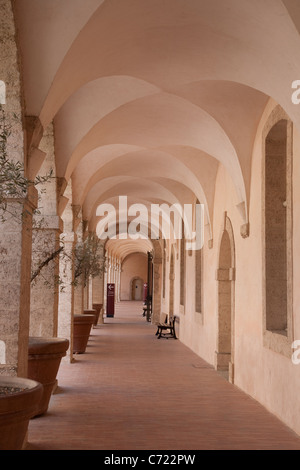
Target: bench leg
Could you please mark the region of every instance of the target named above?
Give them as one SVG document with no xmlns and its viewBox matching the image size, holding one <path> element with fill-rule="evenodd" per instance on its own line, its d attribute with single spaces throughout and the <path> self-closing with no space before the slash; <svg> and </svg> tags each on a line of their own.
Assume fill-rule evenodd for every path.
<svg viewBox="0 0 300 470">
<path fill-rule="evenodd" d="M 177 339 L 175 331 L 175 328 L 168 326 L 170 327 L 164 327 L 158 326 L 157 330 L 155 334 L 158 338 L 159 340 L 162 336 L 166 337 L 167 340 L 169 336 L 175 338 L 173 339 Z M 163 330 L 169 330 L 169 333 L 163 333 Z"/>
</svg>

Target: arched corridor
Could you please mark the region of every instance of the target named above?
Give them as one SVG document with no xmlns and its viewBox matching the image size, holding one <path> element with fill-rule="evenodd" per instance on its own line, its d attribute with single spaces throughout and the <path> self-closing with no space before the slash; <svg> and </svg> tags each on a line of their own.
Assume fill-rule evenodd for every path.
<svg viewBox="0 0 300 470">
<path fill-rule="evenodd" d="M 7 391 L 6 381 L 28 384 L 28 378 L 47 383 L 52 411 L 31 421 L 28 434 L 32 447 L 114 448 L 113 435 L 119 448 L 151 446 L 216 448 L 243 447 L 277 447 L 297 447 L 300 434 L 300 214 L 300 0 L 0 0 L 0 390 Z M 57 379 L 44 379 L 48 366 L 37 367 L 41 375 L 33 375 L 30 361 L 44 359 L 46 345 L 54 353 L 58 344 L 66 345 L 58 372 L 59 389 L 52 395 Z M 156 325 L 175 320 L 177 341 L 156 338 Z M 81 331 L 92 327 L 87 352 L 79 356 Z M 58 424 L 63 437 L 60 443 L 54 439 Z M 26 432 L 18 443 L 17 448 L 26 446 Z M 90 441 L 89 429 L 98 435 Z M 38 355 L 33 345 L 42 344 Z M 2 431 L 0 411 L 0 449 Z"/>
<path fill-rule="evenodd" d="M 300 450 L 300 439 L 260 405 L 218 375 L 214 368 L 202 360 L 179 341 L 162 339 L 158 340 L 155 334 L 156 328 L 142 318 L 142 302 L 123 302 L 118 306 L 114 319 L 105 319 L 105 324 L 92 331 L 86 354 L 75 356 L 75 364 L 63 363 L 59 376 L 59 389 L 53 397 L 47 416 L 32 420 L 30 425 L 28 450 L 134 450 L 237 449 L 291 449 Z"/>
</svg>

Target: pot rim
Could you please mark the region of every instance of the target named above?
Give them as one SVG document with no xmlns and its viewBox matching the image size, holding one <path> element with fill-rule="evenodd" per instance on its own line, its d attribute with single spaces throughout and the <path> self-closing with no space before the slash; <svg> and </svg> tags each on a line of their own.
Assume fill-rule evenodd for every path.
<svg viewBox="0 0 300 470">
<path fill-rule="evenodd" d="M 8 386 L 24 388 L 24 390 L 18 391 L 0 397 L 0 416 L 4 414 L 11 413 L 18 413 L 20 410 L 28 408 L 35 408 L 38 404 L 38 400 L 42 397 L 43 389 L 43 385 L 37 381 L 27 378 L 15 376 L 0 376 L 0 386 Z M 33 394 L 37 399 L 37 404 L 33 400 Z M 9 404 L 14 405 L 10 410 Z"/>
<path fill-rule="evenodd" d="M 68 339 L 64 338 L 48 337 L 37 337 L 33 336 L 29 337 L 28 352 L 29 355 L 42 354 L 61 354 L 65 355 L 70 343 Z"/>
</svg>

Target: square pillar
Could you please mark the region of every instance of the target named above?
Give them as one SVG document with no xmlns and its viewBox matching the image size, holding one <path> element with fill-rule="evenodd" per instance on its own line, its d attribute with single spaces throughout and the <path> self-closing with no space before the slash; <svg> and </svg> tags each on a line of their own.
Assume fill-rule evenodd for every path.
<svg viewBox="0 0 300 470">
<path fill-rule="evenodd" d="M 30 335 L 35 336 L 56 337 L 58 329 L 58 301 L 59 287 L 58 283 L 59 275 L 59 265 L 60 235 L 62 231 L 62 220 L 56 216 L 43 216 L 41 222 L 37 221 L 37 228 L 33 228 L 32 274 L 37 276 L 32 280 L 31 287 L 30 322 Z M 43 262 L 45 264 L 42 268 Z"/>
<path fill-rule="evenodd" d="M 154 258 L 153 263 L 153 290 L 152 297 L 153 295 L 152 302 L 152 323 L 157 323 L 161 321 L 161 309 L 162 287 L 162 259 L 158 258 Z"/>
<path fill-rule="evenodd" d="M 73 361 L 73 330 L 74 308 L 74 282 L 73 284 L 74 276 L 74 247 L 76 235 L 73 231 L 68 233 L 64 232 L 61 236 L 64 246 L 64 253 L 60 260 L 60 273 L 61 285 L 59 295 L 58 320 L 58 336 L 69 340 L 70 346 L 65 360 Z"/>
<path fill-rule="evenodd" d="M 0 276 L 0 374 L 27 377 L 30 306 L 30 287 L 32 240 L 32 214 L 36 204 L 36 189 L 30 186 L 27 199 L 8 200 L 5 221 L 0 223 L 0 261 L 1 265 Z"/>
<path fill-rule="evenodd" d="M 84 309 L 84 293 L 83 280 L 81 279 L 77 279 L 77 283 L 74 287 L 74 314 L 82 314 Z"/>
</svg>

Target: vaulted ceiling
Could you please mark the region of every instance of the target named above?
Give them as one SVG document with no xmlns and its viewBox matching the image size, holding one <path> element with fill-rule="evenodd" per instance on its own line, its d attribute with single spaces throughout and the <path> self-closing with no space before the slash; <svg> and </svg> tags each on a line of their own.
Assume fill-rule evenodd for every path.
<svg viewBox="0 0 300 470">
<path fill-rule="evenodd" d="M 72 180 L 73 203 L 82 207 L 84 218 L 95 228 L 97 206 L 101 203 L 114 201 L 118 195 L 125 194 L 133 201 L 149 204 L 156 202 L 193 202 L 197 199 L 206 206 L 206 223 L 213 224 L 214 187 L 219 164 L 223 165 L 231 176 L 236 192 L 236 204 L 244 207 L 244 222 L 248 217 L 252 149 L 259 121 L 270 97 L 278 102 L 300 129 L 300 112 L 291 100 L 291 83 L 300 77 L 300 4 L 297 0 L 35 0 L 14 0 L 22 66 L 26 115 L 39 117 L 44 128 L 54 121 L 57 176 Z"/>
</svg>

